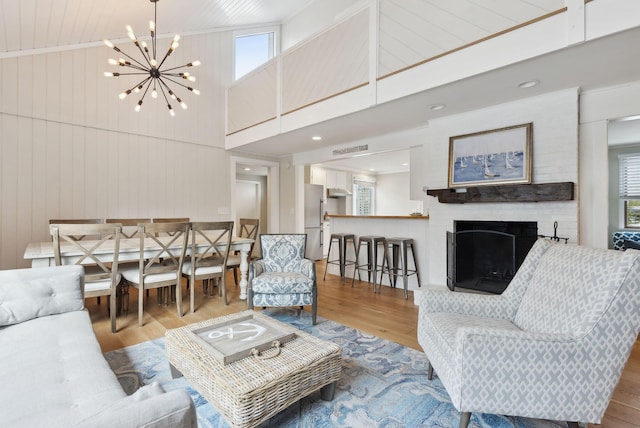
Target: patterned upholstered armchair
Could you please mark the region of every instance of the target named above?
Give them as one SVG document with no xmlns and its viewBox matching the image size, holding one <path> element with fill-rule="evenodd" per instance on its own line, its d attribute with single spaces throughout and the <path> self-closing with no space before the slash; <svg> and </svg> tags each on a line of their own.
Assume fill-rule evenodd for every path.
<svg viewBox="0 0 640 428">
<path fill-rule="evenodd" d="M 578 426 L 577 422 L 600 423 L 640 330 L 640 252 L 633 250 L 624 252 L 553 243 L 547 240 L 539 240 L 532 248 L 513 280 L 502 295 L 483 295 L 442 290 L 416 291 L 419 305 L 418 340 L 429 360 L 429 380 L 434 369 L 449 394 L 454 405 L 461 412 L 460 427 L 466 427 L 473 412 L 569 421 L 571 426 Z"/>
<path fill-rule="evenodd" d="M 306 234 L 261 234 L 260 239 L 262 258 L 253 261 L 249 266 L 248 308 L 252 310 L 254 306 L 273 307 L 312 306 L 312 319 L 314 326 L 316 322 L 317 312 L 317 287 L 315 265 L 313 261 L 305 258 Z"/>
</svg>

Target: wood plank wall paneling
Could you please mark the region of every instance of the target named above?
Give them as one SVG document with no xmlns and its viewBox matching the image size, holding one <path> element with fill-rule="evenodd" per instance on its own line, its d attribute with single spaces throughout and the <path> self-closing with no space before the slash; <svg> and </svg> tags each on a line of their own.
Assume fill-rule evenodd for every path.
<svg viewBox="0 0 640 428">
<path fill-rule="evenodd" d="M 176 117 L 169 117 L 165 102 L 146 97 L 141 113 L 132 111 L 137 99 L 119 101 L 118 94 L 131 83 L 121 80 L 104 78 L 102 73 L 109 69 L 106 59 L 116 54 L 105 47 L 100 47 L 2 59 L 0 63 L 0 208 L 0 269 L 28 267 L 22 256 L 28 242 L 49 241 L 48 220 L 55 217 L 79 218 L 188 216 L 194 219 L 228 220 L 229 215 L 218 215 L 218 208 L 230 209 L 230 159 L 224 148 L 224 90 L 229 81 L 231 57 L 225 43 L 229 35 L 214 33 L 183 38 L 174 60 L 177 65 L 199 58 L 204 64 L 192 70 L 198 79 L 193 86 L 203 91 L 200 97 L 184 90 L 178 94 L 190 106 L 185 112 L 176 104 Z M 132 52 L 131 46 L 123 46 L 123 51 Z"/>
<path fill-rule="evenodd" d="M 277 113 L 277 70 L 278 66 L 276 58 L 244 78 L 241 82 L 230 87 L 228 91 L 227 116 L 227 133 L 229 134 L 276 117 Z"/>
<path fill-rule="evenodd" d="M 282 58 L 282 114 L 292 111 L 334 95 L 359 86 L 369 81 L 369 10 L 364 10 L 320 35 L 299 46 L 285 53 Z"/>
<path fill-rule="evenodd" d="M 507 2 L 499 2 L 499 7 L 490 2 L 479 2 L 471 0 L 458 0 L 446 2 L 436 2 L 432 0 L 425 0 L 408 2 L 400 0 L 381 0 L 379 4 L 378 61 L 378 77 L 387 75 L 420 62 L 516 26 L 565 7 L 565 0 L 515 0 Z"/>
</svg>

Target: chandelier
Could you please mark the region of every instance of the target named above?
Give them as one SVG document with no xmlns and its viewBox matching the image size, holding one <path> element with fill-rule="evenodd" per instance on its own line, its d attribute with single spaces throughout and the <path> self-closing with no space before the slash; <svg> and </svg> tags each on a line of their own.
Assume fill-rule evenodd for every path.
<svg viewBox="0 0 640 428">
<path fill-rule="evenodd" d="M 105 77 L 117 77 L 129 75 L 136 75 L 145 76 L 136 85 L 119 94 L 119 98 L 123 100 L 132 93 L 143 93 L 135 107 L 136 113 L 140 111 L 146 95 L 151 89 L 151 97 L 157 99 L 159 91 L 164 98 L 171 116 L 175 116 L 175 112 L 171 105 L 170 98 L 177 101 L 184 110 L 188 105 L 170 88 L 169 83 L 178 85 L 199 96 L 199 91 L 180 81 L 193 82 L 197 79 L 189 73 L 179 70 L 188 67 L 199 66 L 201 61 L 195 61 L 176 67 L 161 69 L 167 59 L 179 45 L 180 36 L 176 34 L 162 60 L 158 62 L 157 55 L 156 27 L 157 15 L 157 0 L 150 0 L 154 5 L 154 20 L 149 22 L 149 26 L 151 38 L 150 48 L 145 41 L 139 41 L 130 25 L 125 26 L 129 37 L 142 55 L 143 60 L 137 60 L 124 52 L 108 40 L 103 40 L 106 45 L 128 59 L 121 58 L 117 59 L 109 58 L 108 63 L 116 66 L 125 67 L 126 72 L 104 72 Z"/>
</svg>

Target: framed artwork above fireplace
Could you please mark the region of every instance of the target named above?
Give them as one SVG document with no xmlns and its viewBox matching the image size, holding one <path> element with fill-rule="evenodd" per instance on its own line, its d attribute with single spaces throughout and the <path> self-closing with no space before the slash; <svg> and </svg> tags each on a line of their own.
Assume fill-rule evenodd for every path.
<svg viewBox="0 0 640 428">
<path fill-rule="evenodd" d="M 450 137 L 449 146 L 449 177 L 448 184 L 449 188 L 471 187 L 475 186 L 522 183 L 531 184 L 532 152 L 532 122 L 503 128 Z"/>
</svg>

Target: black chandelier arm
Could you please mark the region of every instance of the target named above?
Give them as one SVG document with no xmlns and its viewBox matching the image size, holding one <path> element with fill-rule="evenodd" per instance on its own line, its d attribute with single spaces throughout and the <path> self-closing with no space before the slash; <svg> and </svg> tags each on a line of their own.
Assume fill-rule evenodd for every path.
<svg viewBox="0 0 640 428">
<path fill-rule="evenodd" d="M 138 72 L 122 73 L 116 72 L 111 74 L 113 75 L 112 77 L 116 77 L 128 75 L 141 75 L 150 74 L 147 72 Z M 110 77 L 112 76 L 108 76 Z"/>
<path fill-rule="evenodd" d="M 141 106 L 146 95 L 150 87 L 152 78 L 149 78 L 148 81 L 147 85 L 139 101 L 138 102 L 138 108 L 137 106 L 138 111 Z"/>
<path fill-rule="evenodd" d="M 163 65 L 165 61 L 171 54 L 176 48 L 174 47 L 174 43 L 177 43 L 174 38 L 171 43 L 164 57 L 160 63 L 157 67 L 159 70 L 162 65 Z"/>
<path fill-rule="evenodd" d="M 120 64 L 120 66 L 124 67 L 128 67 L 133 69 L 143 71 L 148 73 L 149 72 L 149 68 L 140 66 L 134 64 L 128 63 L 124 64 Z"/>
<path fill-rule="evenodd" d="M 174 116 L 175 114 L 175 112 L 172 107 L 171 104 L 168 99 L 164 89 L 163 86 L 167 86 L 166 85 L 161 78 L 156 79 L 160 82 L 159 88 L 160 87 L 162 93 L 166 103 L 171 115 Z"/>
<path fill-rule="evenodd" d="M 164 98 L 168 105 L 170 105 L 170 103 L 165 92 L 164 86 L 166 86 L 166 85 L 161 78 L 156 79 L 160 82 L 160 85 L 157 86 L 161 89 L 161 92 Z"/>
<path fill-rule="evenodd" d="M 119 49 L 115 46 L 112 48 L 117 51 L 116 52 L 120 53 L 128 58 L 132 61 L 139 65 L 141 67 L 146 68 L 145 65 L 140 62 L 134 58 L 129 55 L 125 52 Z"/>
<path fill-rule="evenodd" d="M 167 76 L 163 74 L 163 77 L 167 80 L 171 81 L 171 82 L 183 87 L 184 88 L 192 92 L 193 92 L 193 88 L 192 88 L 188 86 Z"/>
<path fill-rule="evenodd" d="M 176 100 L 181 106 L 183 106 L 183 102 L 181 98 L 176 95 L 175 93 L 167 84 L 161 77 L 160 79 L 158 79 L 160 82 L 166 89 L 170 96 Z"/>
<path fill-rule="evenodd" d="M 182 68 L 188 67 L 192 67 L 193 66 L 193 62 L 191 63 L 189 63 L 179 66 L 166 69 L 163 72 L 163 74 L 170 71 L 176 70 Z"/>
<path fill-rule="evenodd" d="M 134 43 L 135 45 L 138 49 L 147 63 L 147 67 L 149 68 L 152 67 L 150 60 L 147 56 L 146 56 L 144 51 L 140 45 L 140 43 L 136 40 Z M 143 67 L 145 67 L 144 65 L 137 61 L 135 61 Z"/>
<path fill-rule="evenodd" d="M 147 77 L 129 89 L 129 91 L 133 91 L 137 88 L 139 88 L 141 89 L 144 84 L 151 79 L 151 76 L 149 76 Z"/>
</svg>

